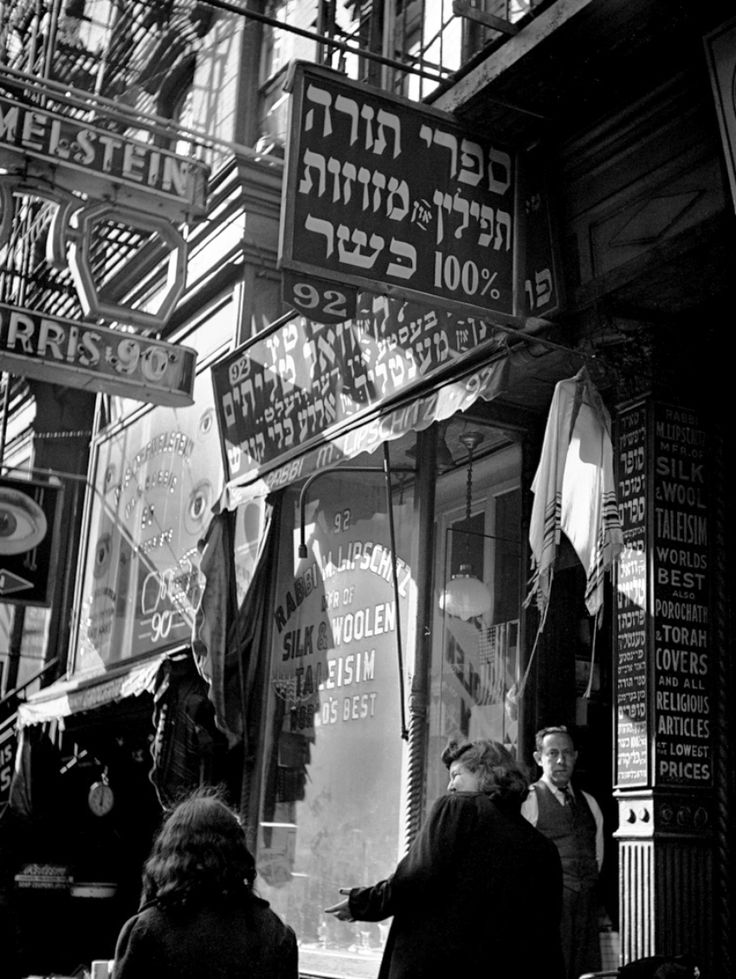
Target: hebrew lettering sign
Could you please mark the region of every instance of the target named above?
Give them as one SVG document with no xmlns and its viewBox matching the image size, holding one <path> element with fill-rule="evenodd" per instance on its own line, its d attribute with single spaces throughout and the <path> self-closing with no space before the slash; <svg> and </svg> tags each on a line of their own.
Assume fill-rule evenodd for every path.
<svg viewBox="0 0 736 979">
<path fill-rule="evenodd" d="M 290 274 L 284 299 L 300 311 L 315 318 L 325 306 L 331 306 L 332 318 L 350 318 L 356 287 L 379 289 L 389 294 L 471 306 L 476 310 L 515 315 L 517 303 L 515 280 L 517 165 L 515 154 L 467 130 L 450 115 L 353 83 L 335 72 L 297 62 L 293 74 L 291 126 L 282 210 L 280 264 Z M 310 277 L 333 286 L 325 297 L 321 285 L 311 286 Z"/>
<path fill-rule="evenodd" d="M 359 312 L 354 320 L 335 324 L 316 323 L 302 316 L 293 316 L 258 335 L 211 369 L 219 424 L 227 462 L 227 479 L 243 481 L 264 474 L 326 439 L 332 439 L 349 424 L 428 379 L 439 376 L 481 348 L 490 355 L 504 348 L 504 337 L 485 320 L 455 315 L 419 304 L 360 293 Z M 386 430 L 377 434 L 381 440 L 392 437 Z M 420 427 L 415 417 L 407 427 Z M 480 394 L 480 379 L 473 394 Z"/>
<path fill-rule="evenodd" d="M 618 561 L 616 600 L 616 694 L 617 710 L 616 727 L 617 739 L 616 776 L 618 785 L 628 787 L 647 785 L 649 776 L 649 762 L 647 729 L 649 690 L 649 631 L 647 613 L 647 417 L 645 407 L 640 405 L 621 413 L 619 420 L 618 449 L 619 495 L 624 541 L 624 549 Z"/>
</svg>

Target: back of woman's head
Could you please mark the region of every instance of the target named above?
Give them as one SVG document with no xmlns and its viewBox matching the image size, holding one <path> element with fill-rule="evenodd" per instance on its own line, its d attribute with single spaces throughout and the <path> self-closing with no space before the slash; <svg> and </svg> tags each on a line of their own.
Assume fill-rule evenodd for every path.
<svg viewBox="0 0 736 979">
<path fill-rule="evenodd" d="M 449 740 L 441 756 L 443 762 L 448 769 L 457 760 L 465 769 L 478 777 L 478 790 L 499 801 L 514 806 L 520 806 L 528 791 L 529 779 L 523 768 L 503 745 L 491 740 L 479 740 L 469 741 L 460 736 L 453 736 Z"/>
<path fill-rule="evenodd" d="M 179 904 L 206 903 L 249 891 L 256 875 L 254 858 L 247 848 L 244 831 L 236 813 L 224 801 L 218 789 L 200 788 L 175 806 L 165 819 L 144 868 L 143 883 L 143 902 L 155 899 L 164 904 Z"/>
</svg>

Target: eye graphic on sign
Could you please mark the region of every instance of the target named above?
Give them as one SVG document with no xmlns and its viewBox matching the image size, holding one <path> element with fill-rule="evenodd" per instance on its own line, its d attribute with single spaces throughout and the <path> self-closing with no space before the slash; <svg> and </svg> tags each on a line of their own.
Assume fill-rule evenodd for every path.
<svg viewBox="0 0 736 979">
<path fill-rule="evenodd" d="M 193 534 L 197 532 L 202 525 L 205 518 L 208 514 L 213 493 L 212 484 L 206 480 L 201 482 L 192 489 L 184 516 L 184 524 L 188 533 Z"/>
<path fill-rule="evenodd" d="M 198 431 L 198 435 L 202 437 L 206 437 L 214 430 L 215 424 L 214 408 L 207 408 L 203 413 L 199 420 Z"/>
<path fill-rule="evenodd" d="M 94 569 L 94 578 L 101 578 L 107 571 L 110 565 L 112 548 L 112 542 L 110 534 L 105 534 L 98 540 L 95 552 Z"/>
<path fill-rule="evenodd" d="M 47 532 L 47 522 L 44 512 L 32 498 L 23 492 L 6 487 L 0 487 L 0 554 L 7 555 L 19 554 L 37 547 L 43 540 Z"/>
</svg>

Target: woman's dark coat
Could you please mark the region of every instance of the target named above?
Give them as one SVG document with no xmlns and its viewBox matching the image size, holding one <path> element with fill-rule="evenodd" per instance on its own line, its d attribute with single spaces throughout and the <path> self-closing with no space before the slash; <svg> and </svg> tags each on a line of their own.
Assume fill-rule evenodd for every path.
<svg viewBox="0 0 736 979">
<path fill-rule="evenodd" d="M 154 904 L 144 909 L 125 923 L 118 938 L 113 973 L 114 979 L 298 979 L 298 954 L 295 934 L 270 908 L 267 901 L 245 894 L 242 899 L 181 911 L 163 909 Z"/>
<path fill-rule="evenodd" d="M 560 860 L 555 846 L 517 813 L 505 810 L 483 793 L 451 793 L 439 799 L 410 849 L 391 877 L 371 887 L 351 889 L 349 901 L 350 913 L 358 920 L 374 921 L 394 916 L 379 972 L 379 979 L 427 979 L 525 976 L 562 977 L 562 960 L 559 937 L 562 879 Z"/>
</svg>

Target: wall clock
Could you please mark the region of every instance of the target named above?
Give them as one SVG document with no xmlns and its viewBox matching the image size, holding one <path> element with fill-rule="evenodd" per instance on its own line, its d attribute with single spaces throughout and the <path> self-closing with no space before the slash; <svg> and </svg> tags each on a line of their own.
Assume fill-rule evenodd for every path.
<svg viewBox="0 0 736 979">
<path fill-rule="evenodd" d="M 115 802 L 113 790 L 105 780 L 101 780 L 93 783 L 89 789 L 88 798 L 88 804 L 91 811 L 94 815 L 101 816 L 107 815 L 111 810 Z"/>
</svg>

